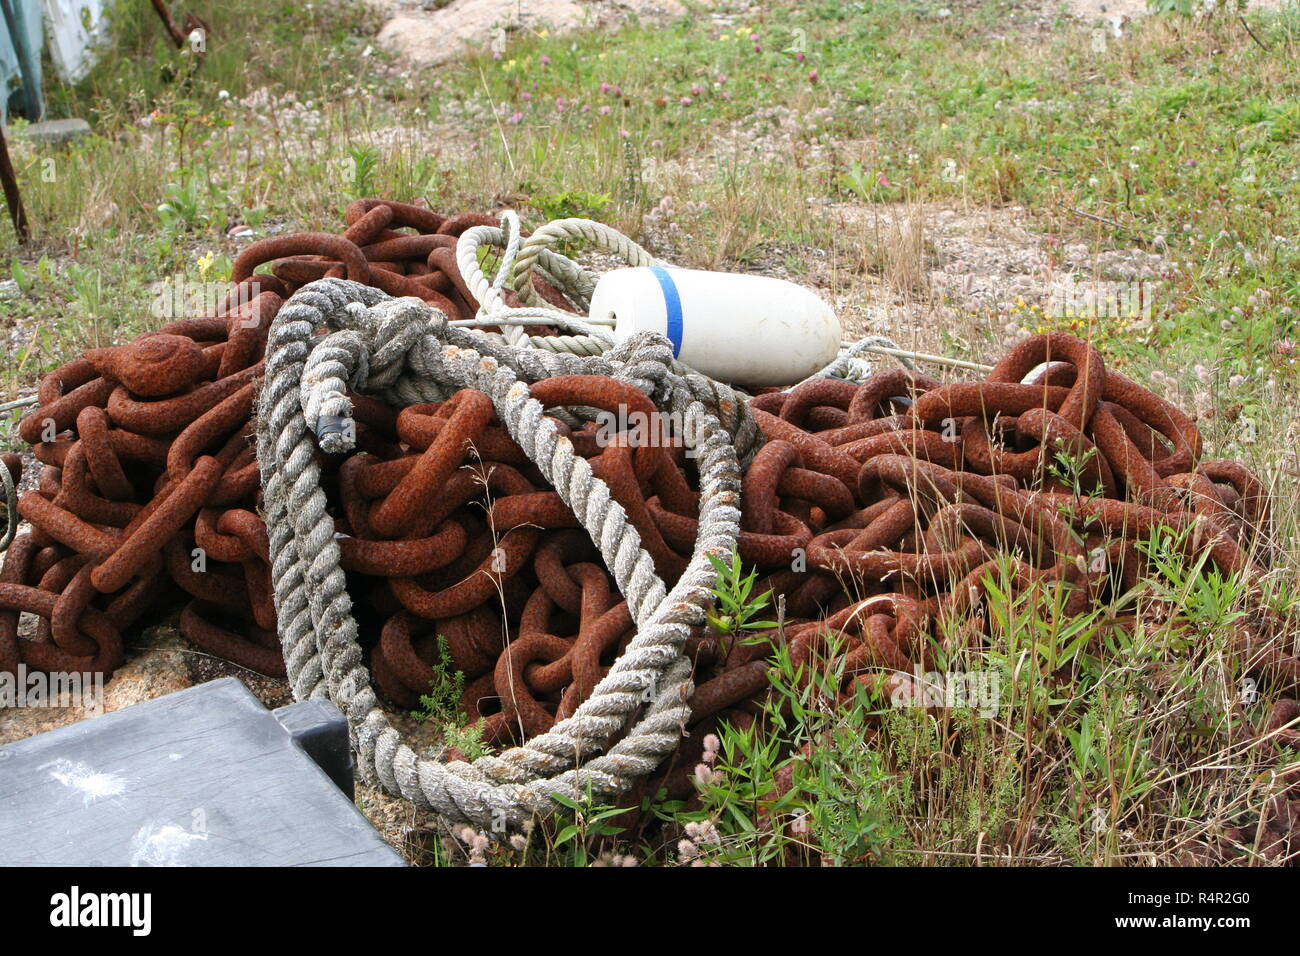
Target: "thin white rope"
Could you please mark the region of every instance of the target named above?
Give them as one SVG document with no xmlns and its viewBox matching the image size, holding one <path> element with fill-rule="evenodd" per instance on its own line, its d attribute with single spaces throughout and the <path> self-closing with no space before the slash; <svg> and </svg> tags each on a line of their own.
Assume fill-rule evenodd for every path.
<svg viewBox="0 0 1300 956">
<path fill-rule="evenodd" d="M 505 333 L 482 333 L 495 335 L 506 344 L 586 356 L 599 354 L 612 346 L 615 340 L 609 330 L 583 316 L 556 309 L 542 299 L 533 286 L 533 273 L 539 274 L 581 308 L 586 308 L 599 277 L 551 248 L 563 240 L 582 241 L 619 256 L 633 266 L 660 264 L 650 253 L 615 228 L 591 220 L 571 218 L 549 222 L 524 240 L 518 214 L 509 208 L 501 213 L 502 227 L 478 226 L 465 231 L 457 241 L 456 259 L 463 281 L 480 304 L 475 323 L 501 325 Z M 483 272 L 479 260 L 479 249 L 488 244 L 504 250 L 495 275 L 490 281 Z M 529 323 L 555 326 L 573 334 L 554 336 L 530 336 L 523 330 Z M 505 304 L 504 290 L 511 286 L 526 305 L 512 308 Z"/>
</svg>

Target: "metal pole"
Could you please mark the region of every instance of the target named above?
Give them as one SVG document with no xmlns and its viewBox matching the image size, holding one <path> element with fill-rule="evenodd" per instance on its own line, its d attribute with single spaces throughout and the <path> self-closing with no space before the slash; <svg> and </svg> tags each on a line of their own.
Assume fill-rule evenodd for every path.
<svg viewBox="0 0 1300 956">
<path fill-rule="evenodd" d="M 3 412 L 38 404 L 38 396 L 33 395 L 11 401 L 0 403 L 0 412 Z"/>
<path fill-rule="evenodd" d="M 20 72 L 22 77 L 27 119 L 32 122 L 41 121 L 44 111 L 42 93 L 26 35 L 22 30 L 14 9 L 12 0 L 0 0 L 0 5 L 11 40 L 18 57 Z"/>
</svg>

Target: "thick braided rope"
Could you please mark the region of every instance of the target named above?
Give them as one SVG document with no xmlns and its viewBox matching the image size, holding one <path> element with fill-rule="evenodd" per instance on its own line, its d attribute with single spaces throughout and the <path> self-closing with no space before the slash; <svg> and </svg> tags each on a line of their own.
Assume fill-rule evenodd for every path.
<svg viewBox="0 0 1300 956">
<path fill-rule="evenodd" d="M 5 530 L 0 536 L 0 552 L 6 551 L 14 538 L 19 520 L 19 515 L 17 509 L 17 495 L 16 488 L 8 469 L 4 464 L 0 462 L 0 503 L 4 507 L 0 511 L 0 516 L 5 522 Z"/>
<path fill-rule="evenodd" d="M 399 406 L 444 400 L 450 394 L 442 384 L 441 349 L 449 344 L 472 349 L 513 370 L 519 379 L 529 383 L 557 375 L 576 374 L 604 375 L 630 381 L 664 407 L 682 416 L 691 400 L 700 401 L 734 438 L 741 465 L 747 464 L 764 440 L 750 412 L 745 394 L 692 370 L 673 359 L 670 345 L 660 336 L 641 333 L 597 356 L 583 356 L 512 347 L 474 331 L 438 323 L 436 333 L 429 331 L 431 318 L 442 314 L 413 298 L 388 299 L 382 292 L 363 293 L 373 321 L 367 340 L 373 345 L 363 359 L 369 370 L 368 387 L 390 403 Z M 332 404 L 307 408 L 310 421 L 324 420 L 318 432 L 323 449 L 334 454 L 344 450 L 337 437 L 352 409 L 339 387 L 311 391 L 317 402 L 332 394 Z M 344 374 L 334 360 L 336 348 L 355 350 L 360 346 L 342 339 L 316 345 L 308 362 L 310 380 Z M 573 421 L 589 420 L 596 412 L 578 409 Z"/>
<path fill-rule="evenodd" d="M 666 407 L 681 419 L 691 402 L 698 401 L 720 420 L 721 424 L 732 437 L 740 464 L 746 468 L 765 440 L 749 409 L 748 396 L 730 386 L 710 378 L 680 363 L 673 357 L 671 344 L 663 336 L 643 334 L 634 337 L 625 344 L 632 352 L 610 353 L 623 361 L 616 376 L 635 384 L 653 398 L 661 408 Z"/>
<path fill-rule="evenodd" d="M 502 422 L 579 518 L 603 556 L 639 627 L 636 637 L 573 716 L 520 747 L 470 763 L 423 759 L 403 741 L 378 705 L 364 664 L 320 476 L 307 408 L 320 428 L 345 404 L 344 388 L 364 389 L 395 374 L 375 357 L 395 348 L 395 315 L 411 303 L 344 280 L 321 280 L 299 290 L 281 310 L 270 330 L 265 378 L 259 398 L 258 444 L 281 642 L 296 698 L 329 697 L 347 714 L 364 773 L 373 774 L 385 789 L 452 820 L 493 828 L 514 827 L 553 808 L 552 795 L 611 797 L 652 771 L 676 745 L 689 712 L 690 664 L 680 652 L 691 626 L 701 623 L 715 577 L 709 558 L 733 552 L 739 527 L 739 467 L 724 428 L 696 401 L 686 407 L 701 475 L 700 529 L 695 551 L 682 578 L 667 594 L 624 511 L 549 421 L 512 370 L 491 357 L 445 342 L 456 335 L 432 309 L 411 335 L 408 358 L 423 356 L 395 376 L 389 389 L 402 390 L 402 379 L 421 366 L 438 368 L 441 389 L 479 388 L 489 395 Z M 599 754 L 604 741 L 633 722 L 609 753 Z M 428 338 L 445 341 L 436 361 L 427 352 Z M 647 371 L 654 361 L 633 357 L 636 368 Z M 336 445 L 348 446 L 349 429 L 341 428 Z"/>
</svg>

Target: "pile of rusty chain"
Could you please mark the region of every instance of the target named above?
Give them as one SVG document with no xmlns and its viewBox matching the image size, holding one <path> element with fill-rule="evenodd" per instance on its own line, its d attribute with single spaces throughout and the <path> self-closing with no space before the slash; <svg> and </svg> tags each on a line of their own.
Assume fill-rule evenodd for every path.
<svg viewBox="0 0 1300 956">
<path fill-rule="evenodd" d="M 746 727 L 760 714 L 776 642 L 784 643 L 795 666 L 834 668 L 843 704 L 863 685 L 874 692 L 924 700 L 915 676 L 962 647 L 978 647 L 990 627 L 982 603 L 991 582 L 1016 594 L 1036 591 L 1048 613 L 1074 614 L 1103 604 L 1119 614 L 1115 626 L 1134 626 L 1122 605 L 1141 578 L 1153 573 L 1144 543 L 1163 529 L 1191 559 L 1204 553 L 1211 567 L 1256 579 L 1269 561 L 1270 524 L 1266 492 L 1259 480 L 1238 462 L 1203 460 L 1200 431 L 1181 410 L 1109 368 L 1095 348 L 1067 334 L 1047 334 L 1024 340 L 1005 356 L 983 382 L 944 385 L 917 371 L 879 372 L 861 385 L 823 378 L 754 398 L 750 406 L 767 440 L 745 474 L 739 556 L 766 575 L 755 589 L 783 596 L 788 618 L 778 637 L 729 643 L 701 632 L 696 650 L 697 688 L 692 701 L 693 730 L 675 764 L 638 791 L 665 786 L 674 799 L 691 795 L 690 771 L 704 735 L 721 721 Z M 1287 686 L 1300 681 L 1300 664 L 1278 636 L 1282 629 L 1261 610 L 1239 625 L 1240 647 L 1247 670 L 1267 669 Z M 690 515 L 661 497 L 645 502 L 655 529 L 675 554 L 689 547 L 695 527 Z"/>
<path fill-rule="evenodd" d="M 1067 613 L 1125 594 L 1146 570 L 1137 541 L 1165 527 L 1224 571 L 1255 574 L 1267 560 L 1268 508 L 1262 484 L 1237 462 L 1201 460 L 1200 432 L 1184 413 L 1106 366 L 1094 347 L 1057 333 L 1025 340 L 983 382 L 943 385 L 917 371 L 884 371 L 860 385 L 829 377 L 756 397 L 750 405 L 767 441 L 745 472 L 739 555 L 785 603 L 784 641 L 796 662 L 812 663 L 837 639 L 847 696 L 857 682 L 887 689 L 945 648 L 980 641 L 986 628 L 979 607 L 987 580 L 1008 573 L 1017 589 L 1061 588 Z M 270 323 L 301 284 L 342 277 L 421 300 L 452 318 L 472 318 L 479 307 L 455 268 L 456 235 L 497 220 L 477 214 L 444 218 L 422 207 L 365 199 L 348 207 L 344 234 L 308 233 L 260 240 L 237 257 L 228 300 L 212 315 L 172 323 L 127 345 L 93 351 L 47 375 L 20 432 L 44 465 L 39 487 L 18 499 L 32 532 L 17 537 L 0 572 L 0 668 L 111 672 L 124 660 L 123 633 L 148 612 L 182 605 L 181 633 L 200 648 L 266 674 L 283 675 L 251 419 Z M 572 512 L 501 425 L 484 393 L 466 388 L 443 402 L 399 408 L 353 394 L 356 452 L 318 456 L 357 615 L 372 640 L 371 667 L 380 692 L 399 707 L 413 708 L 445 663 L 465 675 L 462 711 L 494 747 L 534 737 L 575 711 L 635 633 L 629 609 Z M 680 441 L 649 441 L 631 422 L 656 421 L 656 407 L 640 389 L 606 377 L 574 375 L 534 383 L 530 391 L 548 410 L 581 407 L 610 413 L 601 423 L 559 427 L 623 507 L 665 582 L 676 581 L 697 539 L 698 490 Z M 752 722 L 768 689 L 772 643 L 730 642 L 699 628 L 685 648 L 697 671 L 691 727 Z M 702 733 L 693 731 L 682 752 L 651 784 L 684 796 Z M 1296 679 L 1296 660 L 1253 634 L 1252 662 Z M 563 294 L 534 275 L 539 294 L 561 309 L 572 309 Z M 18 637 L 19 611 L 39 617 L 34 637 Z"/>
<path fill-rule="evenodd" d="M 421 206 L 365 198 L 348 205 L 345 215 L 349 227 L 340 235 L 325 233 L 302 233 L 269 238 L 253 243 L 236 258 L 231 277 L 234 284 L 255 283 L 267 290 L 268 276 L 253 271 L 267 261 L 284 299 L 306 283 L 329 277 L 345 278 L 378 288 L 394 297 L 412 296 L 443 312 L 451 320 L 474 320 L 480 304 L 465 282 L 455 260 L 458 237 L 475 226 L 500 226 L 496 216 L 468 213 L 445 217 Z M 545 301 L 563 311 L 575 311 L 572 303 L 542 276 L 531 273 L 532 289 Z M 513 290 L 503 290 L 504 300 L 511 307 L 523 305 Z M 537 327 L 530 334 L 555 334 L 549 327 Z M 412 233 L 399 232 L 403 228 L 416 230 Z"/>
<path fill-rule="evenodd" d="M 212 315 L 175 321 L 124 346 L 94 350 L 46 375 L 41 383 L 37 406 L 20 423 L 18 432 L 44 466 L 39 488 L 20 497 L 17 510 L 34 530 L 15 539 L 0 572 L 0 671 L 14 672 L 21 662 L 33 670 L 99 672 L 109 677 L 125 658 L 121 633 L 151 609 L 168 607 L 177 591 L 186 601 L 181 618 L 182 634 L 203 649 L 266 674 L 284 675 L 275 629 L 265 529 L 257 514 L 259 473 L 253 452 L 251 417 L 269 326 L 283 304 L 302 284 L 327 275 L 345 275 L 397 295 L 415 296 L 453 318 L 473 318 L 477 305 L 461 280 L 453 256 L 458 234 L 476 225 L 496 225 L 496 217 L 473 214 L 445 217 L 421 206 L 361 199 L 347 207 L 344 234 L 307 233 L 268 238 L 249 245 L 234 262 L 231 291 Z M 18 638 L 18 620 L 23 611 L 40 618 L 34 639 Z M 542 277 L 533 277 L 537 291 L 558 306 L 572 308 Z M 18 466 L 6 459 L 6 467 L 17 477 Z M 271 272 L 253 274 L 265 262 Z"/>
<path fill-rule="evenodd" d="M 1061 607 L 1043 606 L 1042 613 L 1075 613 L 1104 601 L 1113 615 L 1146 569 L 1139 541 L 1160 529 L 1183 533 L 1179 546 L 1223 571 L 1255 576 L 1264 568 L 1269 527 L 1266 496 L 1257 479 L 1235 463 L 1201 461 L 1201 439 L 1193 423 L 1172 406 L 1105 367 L 1097 350 L 1067 335 L 1028 339 L 1002 361 L 983 384 L 945 386 L 914 372 L 883 373 L 860 385 L 821 378 L 750 402 L 767 440 L 744 475 L 739 555 L 745 563 L 769 573 L 763 584 L 785 597 L 791 616 L 772 642 L 728 641 L 700 626 L 683 648 L 696 673 L 687 742 L 659 772 L 621 798 L 628 807 L 662 787 L 675 799 L 692 794 L 693 752 L 720 721 L 743 726 L 761 716 L 777 641 L 807 677 L 828 663 L 840 677 L 840 704 L 861 684 L 886 692 L 911 681 L 908 671 L 933 664 L 936 656 L 983 641 L 987 631 L 979 600 L 991 580 L 1016 593 L 1057 594 Z M 491 590 L 508 620 L 477 623 L 490 648 L 457 632 L 453 660 L 472 680 L 463 702 L 475 726 L 516 738 L 544 735 L 582 701 L 569 696 L 585 668 L 600 674 L 614 655 L 589 660 L 593 648 L 610 646 L 631 621 L 593 562 L 556 587 L 538 553 L 532 570 L 538 581 L 516 616 L 509 611 L 505 584 Z M 670 582 L 700 543 L 690 468 L 671 443 L 634 430 L 602 435 L 588 427 L 568 433 L 570 443 L 606 481 L 659 571 Z M 530 385 L 531 394 L 546 411 L 581 405 L 620 410 L 620 420 L 654 418 L 640 392 L 603 377 L 567 376 Z M 1272 666 L 1283 679 L 1294 679 L 1297 661 L 1243 629 L 1249 668 Z M 527 508 L 527 518 L 491 516 L 492 532 L 546 531 L 552 502 L 567 522 L 573 514 L 555 501 Z M 665 455 L 639 482 L 633 466 L 626 485 L 611 478 L 606 461 L 617 448 L 619 455 Z M 424 654 L 406 652 L 409 620 L 396 636 L 407 660 L 430 659 L 433 610 L 415 614 L 429 631 Z M 558 627 L 561 589 L 568 590 L 578 620 Z M 381 638 L 381 655 L 372 659 L 380 686 L 390 662 Z M 1027 385 L 1024 381 L 1038 365 L 1046 369 Z M 423 666 L 417 687 L 434 676 Z M 563 548 L 558 533 L 545 547 Z M 665 466 L 678 475 L 664 485 Z M 825 660 L 833 645 L 839 660 Z"/>
</svg>

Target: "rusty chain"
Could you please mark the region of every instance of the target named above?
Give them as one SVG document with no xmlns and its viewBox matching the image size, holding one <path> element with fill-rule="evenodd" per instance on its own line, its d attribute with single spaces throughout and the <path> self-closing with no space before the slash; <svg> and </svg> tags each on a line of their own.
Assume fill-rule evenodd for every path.
<svg viewBox="0 0 1300 956">
<path fill-rule="evenodd" d="M 739 555 L 784 602 L 785 624 L 765 641 L 731 642 L 698 627 L 685 648 L 696 669 L 689 737 L 676 757 L 642 788 L 690 796 L 690 751 L 710 728 L 759 720 L 777 645 L 810 667 L 835 646 L 843 701 L 860 685 L 888 694 L 947 651 L 978 644 L 988 634 L 987 585 L 1004 577 L 1016 592 L 1058 593 L 1065 613 L 1119 603 L 1152 568 L 1140 542 L 1163 528 L 1217 569 L 1255 580 L 1269 565 L 1270 517 L 1264 485 L 1239 462 L 1203 460 L 1199 429 L 1182 411 L 1108 367 L 1094 346 L 1053 332 L 1024 340 L 981 381 L 943 384 L 915 370 L 882 371 L 859 384 L 828 377 L 759 395 L 749 404 L 766 442 L 745 469 Z M 236 258 L 228 298 L 213 314 L 172 322 L 125 345 L 93 350 L 48 374 L 19 432 L 43 466 L 39 487 L 17 496 L 17 509 L 32 530 L 15 538 L 0 572 L 0 669 L 113 672 L 125 658 L 124 635 L 147 614 L 180 607 L 180 632 L 197 647 L 261 673 L 284 676 L 251 421 L 271 322 L 300 285 L 335 276 L 420 300 L 452 319 L 473 320 L 479 307 L 455 265 L 456 236 L 497 219 L 474 214 L 445 217 L 417 205 L 363 199 L 348 206 L 343 234 L 305 233 L 255 241 Z M 398 408 L 354 394 L 355 452 L 318 455 L 356 615 L 374 636 L 369 650 L 375 685 L 391 703 L 410 710 L 446 665 L 464 674 L 463 715 L 496 748 L 534 737 L 573 713 L 636 633 L 628 607 L 571 510 L 501 425 L 485 393 L 465 388 L 443 401 Z M 665 582 L 679 576 L 695 542 L 699 502 L 693 467 L 681 440 L 647 441 L 644 426 L 660 415 L 643 390 L 602 375 L 564 375 L 534 383 L 531 392 L 623 508 Z M 1300 669 L 1259 609 L 1237 625 L 1248 669 L 1267 669 L 1294 685 Z M 578 311 L 560 290 L 533 274 L 535 294 L 558 308 Z M 577 425 L 564 411 L 574 407 L 607 414 Z M 20 613 L 38 617 L 35 636 L 19 636 Z M 17 484 L 19 461 L 7 454 L 0 469 Z"/>
</svg>

